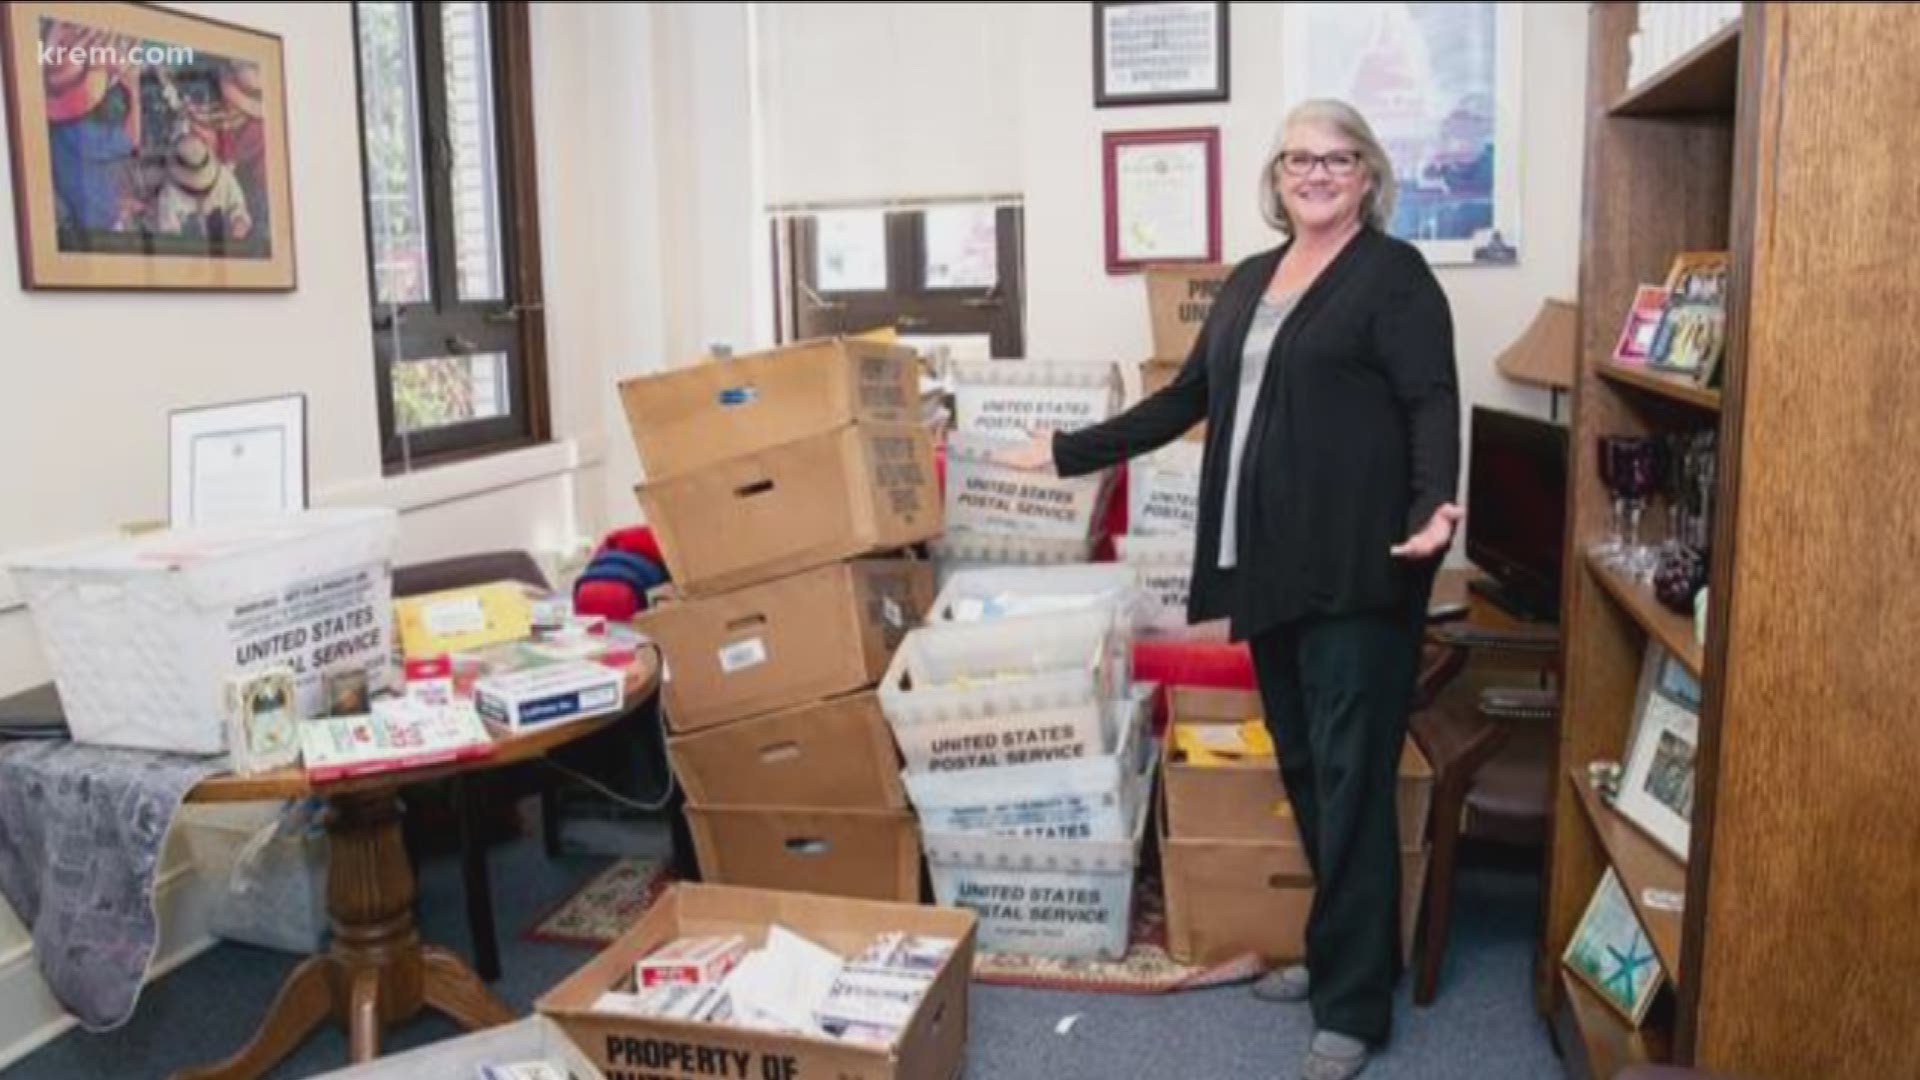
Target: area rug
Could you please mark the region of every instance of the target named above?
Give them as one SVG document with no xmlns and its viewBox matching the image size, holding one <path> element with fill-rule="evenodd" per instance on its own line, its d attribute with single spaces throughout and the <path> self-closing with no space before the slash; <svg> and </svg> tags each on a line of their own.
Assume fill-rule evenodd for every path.
<svg viewBox="0 0 1920 1080">
<path fill-rule="evenodd" d="M 523 936 L 530 941 L 597 947 L 603 947 L 616 939 L 640 919 L 674 879 L 660 860 L 627 856 L 617 860 L 549 910 Z"/>
<path fill-rule="evenodd" d="M 1268 966 L 1252 953 L 1217 965 L 1199 966 L 1183 964 L 1168 954 L 1165 906 L 1158 873 L 1144 868 L 1135 887 L 1135 899 L 1129 951 L 1120 961 L 1058 959 L 983 952 L 975 954 L 974 981 L 989 984 L 1041 989 L 1138 994 L 1156 994 L 1246 982 L 1263 974 Z"/>
</svg>

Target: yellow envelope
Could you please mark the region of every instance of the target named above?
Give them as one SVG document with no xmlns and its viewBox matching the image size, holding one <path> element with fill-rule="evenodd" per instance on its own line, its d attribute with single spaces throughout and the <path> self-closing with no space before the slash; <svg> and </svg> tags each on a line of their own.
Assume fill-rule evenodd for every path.
<svg viewBox="0 0 1920 1080">
<path fill-rule="evenodd" d="M 404 654 L 409 658 L 422 658 L 529 638 L 532 628 L 532 607 L 526 588 L 518 582 L 498 582 L 485 585 L 421 595 L 395 601 L 395 619 Z"/>
</svg>

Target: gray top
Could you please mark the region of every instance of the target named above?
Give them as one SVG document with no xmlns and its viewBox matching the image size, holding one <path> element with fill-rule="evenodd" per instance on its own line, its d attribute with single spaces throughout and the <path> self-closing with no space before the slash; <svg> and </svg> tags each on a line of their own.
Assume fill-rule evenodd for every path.
<svg viewBox="0 0 1920 1080">
<path fill-rule="evenodd" d="M 1243 453 L 1273 344 L 1279 331 L 1302 294 L 1296 290 L 1277 299 L 1263 294 L 1248 331 L 1244 347 L 1230 448 L 1229 468 L 1222 508 L 1218 565 L 1225 570 L 1237 566 L 1237 492 L 1239 488 Z"/>
</svg>

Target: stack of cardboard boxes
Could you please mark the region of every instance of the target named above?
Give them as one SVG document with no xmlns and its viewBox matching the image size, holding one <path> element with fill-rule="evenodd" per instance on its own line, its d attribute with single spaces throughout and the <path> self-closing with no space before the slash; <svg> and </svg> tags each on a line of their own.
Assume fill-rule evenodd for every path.
<svg viewBox="0 0 1920 1080">
<path fill-rule="evenodd" d="M 934 595 L 931 565 L 899 553 L 942 532 L 942 515 L 930 436 L 920 422 L 919 368 L 912 350 L 880 343 L 829 338 L 625 381 L 619 389 L 647 479 L 637 493 L 671 571 L 674 594 L 635 621 L 664 651 L 667 676 L 662 691 L 674 768 L 688 795 L 688 820 L 707 881 L 905 901 L 921 898 L 918 834 L 899 782 L 891 740 L 872 690 L 904 635 L 921 620 Z"/>
<path fill-rule="evenodd" d="M 1314 893 L 1314 881 L 1273 756 L 1257 754 L 1194 755 L 1182 747 L 1232 745 L 1245 724 L 1260 725 L 1264 710 L 1256 693 L 1233 690 L 1174 688 L 1169 693 L 1170 721 L 1162 758 L 1161 855 L 1169 929 L 1169 952 L 1184 962 L 1210 965 L 1254 952 L 1273 964 L 1304 959 L 1304 930 Z M 1424 839 L 1433 781 L 1430 765 L 1410 740 L 1403 751 L 1397 790 L 1397 813 L 1402 846 L 1402 955 L 1410 957 L 1414 926 L 1424 889 L 1428 852 Z M 1199 738 L 1182 738 L 1182 727 L 1197 727 Z"/>
</svg>

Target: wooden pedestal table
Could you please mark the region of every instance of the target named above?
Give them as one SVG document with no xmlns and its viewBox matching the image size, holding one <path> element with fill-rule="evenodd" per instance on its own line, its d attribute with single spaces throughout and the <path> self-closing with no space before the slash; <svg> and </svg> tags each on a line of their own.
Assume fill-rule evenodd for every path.
<svg viewBox="0 0 1920 1080">
<path fill-rule="evenodd" d="M 402 841 L 398 788 L 463 772 L 518 764 L 607 728 L 657 687 L 658 667 L 652 653 L 645 653 L 628 674 L 624 707 L 620 712 L 589 720 L 562 723 L 520 735 L 497 735 L 493 753 L 486 758 L 373 775 L 314 785 L 298 767 L 252 777 L 218 776 L 202 781 L 187 797 L 196 803 L 295 799 L 316 795 L 327 798 L 329 850 L 328 908 L 334 932 L 329 952 L 306 959 L 288 977 L 251 1042 L 221 1063 L 175 1074 L 174 1080 L 251 1080 L 275 1066 L 330 1017 L 348 1029 L 351 1060 L 357 1064 L 377 1057 L 382 1033 L 432 1006 L 471 1031 L 506 1023 L 515 1016 L 455 952 L 421 942 L 415 920 L 416 880 Z"/>
</svg>

